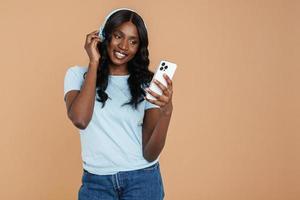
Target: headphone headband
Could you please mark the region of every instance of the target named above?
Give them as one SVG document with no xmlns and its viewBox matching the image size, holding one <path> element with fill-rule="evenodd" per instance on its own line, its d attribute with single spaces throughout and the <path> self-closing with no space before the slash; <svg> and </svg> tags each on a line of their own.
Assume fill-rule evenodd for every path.
<svg viewBox="0 0 300 200">
<path fill-rule="evenodd" d="M 99 32 L 98 36 L 100 37 L 100 40 L 102 43 L 105 38 L 104 33 L 103 31 L 106 23 L 110 16 L 117 12 L 117 11 L 124 10 L 128 10 L 136 13 L 137 12 L 133 10 L 128 8 L 120 8 L 116 9 L 112 11 L 106 16 L 104 21 L 100 27 L 99 30 Z"/>
</svg>

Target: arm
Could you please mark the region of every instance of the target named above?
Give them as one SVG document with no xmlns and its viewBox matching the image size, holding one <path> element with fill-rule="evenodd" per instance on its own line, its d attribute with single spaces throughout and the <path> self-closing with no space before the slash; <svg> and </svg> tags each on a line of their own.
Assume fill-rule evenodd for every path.
<svg viewBox="0 0 300 200">
<path fill-rule="evenodd" d="M 145 111 L 144 121 L 143 126 L 143 155 L 146 160 L 150 162 L 155 160 L 159 155 L 164 147 L 166 139 L 168 129 L 173 109 L 172 100 L 172 82 L 166 74 L 164 76 L 168 84 L 168 88 L 163 85 L 157 81 L 153 81 L 163 90 L 163 95 L 159 95 L 148 89 L 145 90 L 153 96 L 158 100 L 154 100 L 146 99 L 150 102 L 159 106 L 160 106 L 160 109 L 149 109 Z"/>
<path fill-rule="evenodd" d="M 100 40 L 98 34 L 98 30 L 92 32 L 87 35 L 84 47 L 88 55 L 90 60 L 87 73 L 84 81 L 81 87 L 80 91 L 76 90 L 72 90 L 66 94 L 66 99 L 67 113 L 69 118 L 77 128 L 81 129 L 85 129 L 88 125 L 92 117 L 94 106 L 96 90 L 97 71 L 98 69 L 99 61 L 101 57 L 97 47 L 97 43 L 101 41 Z"/>
<path fill-rule="evenodd" d="M 163 112 L 158 109 L 148 109 L 145 113 L 144 121 L 143 126 L 143 155 L 146 160 L 150 162 L 155 160 L 160 154 L 164 147 L 166 139 L 168 129 L 171 117 L 172 111 L 168 114 Z"/>
<path fill-rule="evenodd" d="M 69 118 L 76 127 L 80 129 L 85 129 L 90 121 L 93 113 L 94 103 L 95 102 L 96 84 L 97 72 L 98 62 L 90 62 L 89 65 L 85 80 L 84 81 L 82 87 L 80 91 L 74 90 L 71 91 L 66 94 L 66 101 L 67 113 Z"/>
</svg>

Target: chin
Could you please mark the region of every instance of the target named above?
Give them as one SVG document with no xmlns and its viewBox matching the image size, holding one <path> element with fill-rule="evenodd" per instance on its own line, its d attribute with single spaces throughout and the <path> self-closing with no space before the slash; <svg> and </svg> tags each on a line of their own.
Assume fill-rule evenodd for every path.
<svg viewBox="0 0 300 200">
<path fill-rule="evenodd" d="M 123 65 L 128 63 L 128 61 L 126 60 L 122 61 L 114 59 L 110 59 L 110 61 L 113 65 L 118 66 Z"/>
</svg>

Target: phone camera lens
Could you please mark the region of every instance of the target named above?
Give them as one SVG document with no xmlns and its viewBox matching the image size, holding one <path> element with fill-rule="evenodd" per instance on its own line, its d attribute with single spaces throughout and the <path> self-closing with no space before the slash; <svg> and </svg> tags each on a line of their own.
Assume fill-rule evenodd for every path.
<svg viewBox="0 0 300 200">
<path fill-rule="evenodd" d="M 160 67 L 161 72 L 164 68 L 162 67 Z"/>
<path fill-rule="evenodd" d="M 166 64 L 163 62 L 162 65 L 163 66 Z"/>
</svg>

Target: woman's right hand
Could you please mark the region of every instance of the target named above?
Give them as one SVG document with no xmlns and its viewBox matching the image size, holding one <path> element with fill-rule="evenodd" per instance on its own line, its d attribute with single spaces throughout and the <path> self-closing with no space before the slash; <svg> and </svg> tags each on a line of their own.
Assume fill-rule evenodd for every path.
<svg viewBox="0 0 300 200">
<path fill-rule="evenodd" d="M 88 34 L 87 34 L 85 43 L 84 47 L 89 57 L 90 61 L 91 62 L 95 62 L 99 63 L 99 58 L 100 60 L 101 56 L 97 47 L 98 42 L 100 42 L 100 39 L 98 35 L 99 31 L 100 30 L 97 30 L 92 32 Z"/>
</svg>

